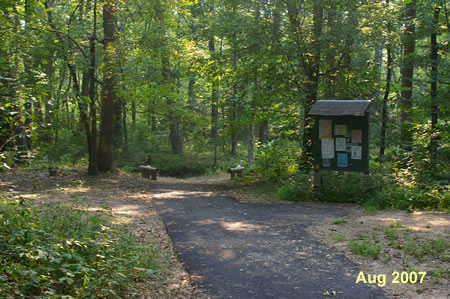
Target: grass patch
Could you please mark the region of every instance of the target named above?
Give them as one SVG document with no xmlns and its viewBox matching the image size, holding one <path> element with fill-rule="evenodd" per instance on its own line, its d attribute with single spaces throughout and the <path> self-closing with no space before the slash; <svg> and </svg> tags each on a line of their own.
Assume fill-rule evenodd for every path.
<svg viewBox="0 0 450 299">
<path fill-rule="evenodd" d="M 379 255 L 381 251 L 381 249 L 380 245 L 371 245 L 369 241 L 365 240 L 357 241 L 359 240 L 352 240 L 349 245 L 352 252 L 358 255 L 364 256 L 367 257 L 378 258 Z"/>
<path fill-rule="evenodd" d="M 0 297 L 104 297 L 108 298 L 125 296 L 133 284 L 144 279 L 155 278 L 159 267 L 157 251 L 151 246 L 138 243 L 127 226 L 112 225 L 110 217 L 100 213 L 91 213 L 57 205 L 47 206 L 38 208 L 29 206 L 24 200 L 12 201 L 2 198 L 0 202 L 0 257 L 2 261 L 0 269 Z"/>
<path fill-rule="evenodd" d="M 333 220 L 332 224 L 337 225 L 342 224 L 346 224 L 347 222 L 348 221 L 342 218 L 337 218 Z"/>
<path fill-rule="evenodd" d="M 420 243 L 415 240 L 409 241 L 404 247 L 404 251 L 415 258 L 419 261 L 422 261 L 427 258 L 433 258 L 438 259 L 444 262 L 450 261 L 449 255 L 448 253 L 450 249 L 450 242 L 449 242 L 441 237 L 437 239 L 427 240 L 424 242 Z"/>
<path fill-rule="evenodd" d="M 344 233 L 336 233 L 333 237 L 334 241 L 336 242 L 340 242 L 345 240 L 346 238 L 346 234 Z"/>
</svg>

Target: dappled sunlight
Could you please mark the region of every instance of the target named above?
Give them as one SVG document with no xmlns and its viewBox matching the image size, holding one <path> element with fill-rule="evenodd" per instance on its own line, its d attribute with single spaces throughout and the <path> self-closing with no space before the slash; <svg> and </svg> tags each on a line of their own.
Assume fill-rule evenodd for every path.
<svg viewBox="0 0 450 299">
<path fill-rule="evenodd" d="M 153 195 L 154 199 L 158 199 L 171 198 L 169 199 L 176 198 L 183 198 L 196 196 L 209 197 L 214 195 L 214 193 L 212 192 L 195 192 L 183 191 L 165 190 L 161 190 L 158 192 L 166 192 Z"/>
<path fill-rule="evenodd" d="M 227 221 L 207 219 L 205 220 L 196 221 L 192 222 L 195 224 L 202 225 L 218 225 L 228 231 L 251 231 L 260 230 L 266 228 L 265 226 L 261 225 L 247 223 L 240 221 L 233 222 Z"/>
<path fill-rule="evenodd" d="M 236 252 L 230 249 L 224 249 L 226 250 L 222 250 L 219 255 L 221 259 L 226 260 L 231 260 L 236 259 Z"/>
<path fill-rule="evenodd" d="M 415 212 L 412 214 L 408 214 L 404 212 L 394 211 L 395 212 L 387 211 L 381 211 L 374 215 L 366 215 L 359 218 L 359 221 L 383 225 L 388 225 L 392 223 L 399 223 L 411 230 L 417 231 L 430 232 L 439 234 L 444 233 L 450 229 L 450 215 L 436 212 Z"/>
<path fill-rule="evenodd" d="M 221 226 L 227 230 L 232 231 L 252 231 L 260 229 L 264 228 L 262 227 L 264 226 L 252 224 L 246 223 L 240 221 L 236 222 L 229 222 L 221 221 Z"/>
</svg>

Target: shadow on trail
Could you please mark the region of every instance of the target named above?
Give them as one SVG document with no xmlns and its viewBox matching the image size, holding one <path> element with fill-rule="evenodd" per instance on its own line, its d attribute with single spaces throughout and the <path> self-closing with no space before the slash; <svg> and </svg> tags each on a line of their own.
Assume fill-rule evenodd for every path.
<svg viewBox="0 0 450 299">
<path fill-rule="evenodd" d="M 229 196 L 225 196 L 210 192 L 218 187 L 205 184 L 175 184 L 154 183 L 152 190 L 154 194 L 153 201 L 164 222 L 178 252 L 197 285 L 211 296 L 221 298 L 322 298 L 324 292 L 336 292 L 336 298 L 385 298 L 381 288 L 354 283 L 360 270 L 342 254 L 338 253 L 316 240 L 306 231 L 306 227 L 313 223 L 347 215 L 354 208 L 345 205 L 310 203 L 287 204 L 241 203 Z"/>
</svg>

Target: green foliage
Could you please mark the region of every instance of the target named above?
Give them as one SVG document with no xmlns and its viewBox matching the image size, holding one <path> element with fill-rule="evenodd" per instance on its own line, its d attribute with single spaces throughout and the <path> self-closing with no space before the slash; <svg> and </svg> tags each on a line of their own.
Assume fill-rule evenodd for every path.
<svg viewBox="0 0 450 299">
<path fill-rule="evenodd" d="M 367 240 L 362 240 L 360 241 L 356 240 L 352 240 L 349 245 L 352 252 L 358 255 L 375 258 L 379 258 L 378 257 L 381 251 L 381 249 L 380 245 L 376 245 L 372 244 Z"/>
<path fill-rule="evenodd" d="M 299 155 L 299 150 L 291 141 L 289 144 L 283 145 L 280 140 L 274 140 L 267 143 L 256 145 L 255 154 L 255 163 L 254 168 L 257 174 L 264 180 L 272 181 L 276 182 L 281 180 L 296 172 L 297 168 L 297 159 Z"/>
<path fill-rule="evenodd" d="M 450 251 L 450 242 L 442 237 L 441 238 L 428 240 L 424 242 L 420 243 L 415 240 L 409 241 L 404 247 L 404 251 L 409 254 L 415 258 L 419 261 L 421 261 L 427 258 L 431 258 L 438 259 L 444 262 L 449 262 L 450 260 L 449 249 Z"/>
<path fill-rule="evenodd" d="M 322 179 L 322 186 L 318 188 L 317 195 L 317 200 L 327 202 L 352 203 L 361 203 L 364 199 L 364 195 L 361 191 L 359 183 L 360 177 L 360 173 L 350 173 L 328 172 L 323 172 Z"/>
<path fill-rule="evenodd" d="M 145 278 L 154 277 L 159 267 L 157 260 L 157 252 L 149 245 L 144 246 L 138 243 L 127 228 L 111 225 L 110 220 L 104 214 L 94 214 L 59 205 L 45 206 L 40 208 L 32 207 L 22 200 L 16 202 L 1 198 L 0 205 L 0 254 L 2 261 L 0 265 L 0 297 L 32 297 L 36 296 L 53 297 L 69 296 L 74 297 L 120 297 L 127 293 L 127 288 L 135 282 Z"/>
<path fill-rule="evenodd" d="M 336 242 L 340 242 L 345 240 L 346 238 L 346 234 L 344 233 L 336 233 L 333 237 L 334 241 Z"/>
<path fill-rule="evenodd" d="M 332 223 L 332 224 L 337 225 L 342 224 L 346 224 L 347 222 L 348 221 L 342 218 L 337 218 L 333 220 Z"/>
<path fill-rule="evenodd" d="M 301 173 L 298 173 L 287 181 L 287 182 L 281 185 L 277 190 L 277 199 L 283 200 L 302 201 L 308 201 L 313 199 L 313 194 L 311 186 L 311 180 L 309 175 Z"/>
</svg>

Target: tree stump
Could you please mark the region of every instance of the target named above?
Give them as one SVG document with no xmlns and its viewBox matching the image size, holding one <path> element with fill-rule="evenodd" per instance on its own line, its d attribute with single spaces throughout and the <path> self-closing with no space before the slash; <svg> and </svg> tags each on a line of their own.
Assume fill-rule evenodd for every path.
<svg viewBox="0 0 450 299">
<path fill-rule="evenodd" d="M 157 173 L 158 169 L 150 166 L 151 165 L 146 165 L 148 166 L 139 166 L 139 169 L 143 178 L 150 178 L 151 175 L 151 180 L 157 180 Z"/>
<path fill-rule="evenodd" d="M 229 178 L 232 179 L 234 178 L 236 174 L 240 177 L 242 177 L 242 173 L 245 169 L 245 167 L 238 165 L 237 167 L 233 168 L 228 168 L 227 173 L 230 173 L 231 177 Z"/>
</svg>

